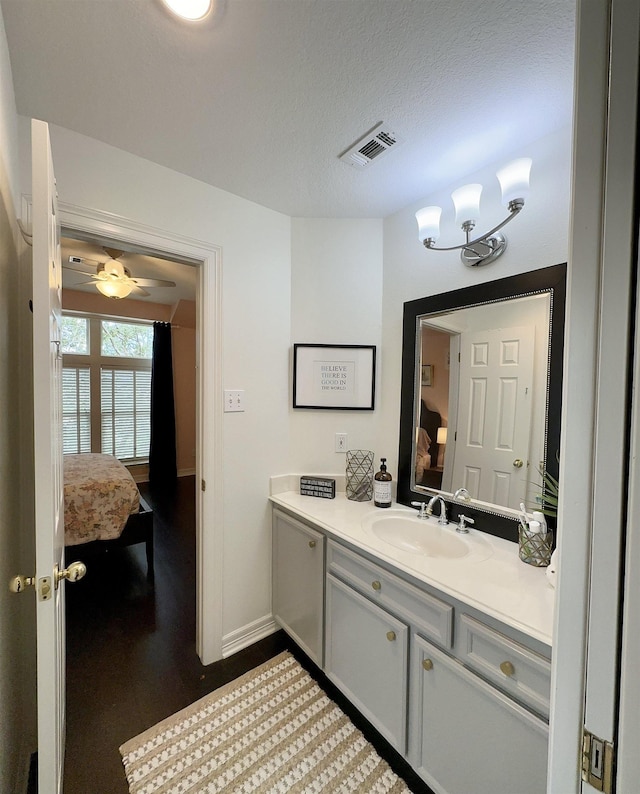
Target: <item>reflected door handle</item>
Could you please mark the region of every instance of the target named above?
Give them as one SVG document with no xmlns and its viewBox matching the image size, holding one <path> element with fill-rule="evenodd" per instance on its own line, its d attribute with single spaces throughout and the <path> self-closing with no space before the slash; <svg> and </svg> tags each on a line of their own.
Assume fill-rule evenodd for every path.
<svg viewBox="0 0 640 794">
<path fill-rule="evenodd" d="M 516 459 L 513 461 L 513 465 L 514 467 L 519 469 L 523 467 L 524 464 L 522 459 Z"/>
</svg>

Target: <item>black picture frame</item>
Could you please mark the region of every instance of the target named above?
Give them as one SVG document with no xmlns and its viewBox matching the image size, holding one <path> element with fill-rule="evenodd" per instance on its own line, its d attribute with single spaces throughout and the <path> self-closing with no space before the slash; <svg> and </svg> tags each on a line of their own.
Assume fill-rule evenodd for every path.
<svg viewBox="0 0 640 794">
<path fill-rule="evenodd" d="M 295 343 L 293 347 L 293 409 L 333 410 L 375 410 L 376 345 L 317 344 Z"/>
</svg>

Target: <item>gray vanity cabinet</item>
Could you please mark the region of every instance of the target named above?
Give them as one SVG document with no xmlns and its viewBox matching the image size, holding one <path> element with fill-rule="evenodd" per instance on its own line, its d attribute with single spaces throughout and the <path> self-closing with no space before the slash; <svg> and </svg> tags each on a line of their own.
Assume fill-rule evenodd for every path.
<svg viewBox="0 0 640 794">
<path fill-rule="evenodd" d="M 273 529 L 272 546 L 273 562 L 272 607 L 274 619 L 294 640 L 318 666 L 323 667 L 323 632 L 324 552 L 325 538 L 323 534 L 277 509 L 273 513 Z"/>
<path fill-rule="evenodd" d="M 550 648 L 430 585 L 414 582 L 356 549 L 329 538 L 322 556 L 323 534 L 278 510 L 274 510 L 274 613 L 279 623 L 324 670 L 327 676 L 406 759 L 436 794 L 544 794 L 546 786 L 550 681 Z M 321 633 L 324 613 L 324 662 Z M 325 578 L 323 614 L 323 569 Z"/>
<path fill-rule="evenodd" d="M 411 764 L 432 789 L 439 794 L 495 794 L 499 792 L 517 792 L 521 794 L 544 794 L 546 787 L 548 728 L 547 724 L 462 665 L 459 661 L 444 653 L 417 635 L 413 635 L 411 682 L 411 728 L 409 759 Z"/>
<path fill-rule="evenodd" d="M 400 753 L 406 753 L 406 702 L 409 636 L 408 626 L 357 592 L 351 587 L 329 574 L 327 578 L 326 607 L 326 659 L 325 670 L 329 678 Z"/>
</svg>

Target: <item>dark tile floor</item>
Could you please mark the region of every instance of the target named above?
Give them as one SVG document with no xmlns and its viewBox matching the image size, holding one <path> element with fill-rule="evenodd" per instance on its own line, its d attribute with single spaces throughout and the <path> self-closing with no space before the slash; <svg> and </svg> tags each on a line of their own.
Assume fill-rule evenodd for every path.
<svg viewBox="0 0 640 794">
<path fill-rule="evenodd" d="M 147 583 L 144 545 L 99 553 L 85 559 L 89 570 L 85 579 L 67 588 L 67 731 L 64 794 L 129 794 L 118 748 L 121 744 L 152 725 L 289 647 L 346 711 L 349 706 L 324 677 L 289 641 L 282 631 L 229 658 L 203 668 L 195 651 L 195 478 L 181 478 L 175 489 L 150 489 L 146 483 L 140 489 L 154 508 L 155 520 L 155 587 Z M 429 791 L 404 762 L 357 714 L 350 714 L 356 723 L 415 792 Z"/>
</svg>

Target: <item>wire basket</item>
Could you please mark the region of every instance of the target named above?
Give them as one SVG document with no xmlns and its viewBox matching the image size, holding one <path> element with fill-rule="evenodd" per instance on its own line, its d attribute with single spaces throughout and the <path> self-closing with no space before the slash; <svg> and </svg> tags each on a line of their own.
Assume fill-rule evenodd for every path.
<svg viewBox="0 0 640 794">
<path fill-rule="evenodd" d="M 370 501 L 373 497 L 373 470 L 374 452 L 365 450 L 349 450 L 346 454 L 346 495 L 348 499 L 355 501 Z"/>
<path fill-rule="evenodd" d="M 519 529 L 519 556 L 522 561 L 528 564 L 538 567 L 545 567 L 549 565 L 553 548 L 553 536 L 551 532 L 544 534 L 537 532 L 531 532 L 520 524 Z"/>
</svg>

